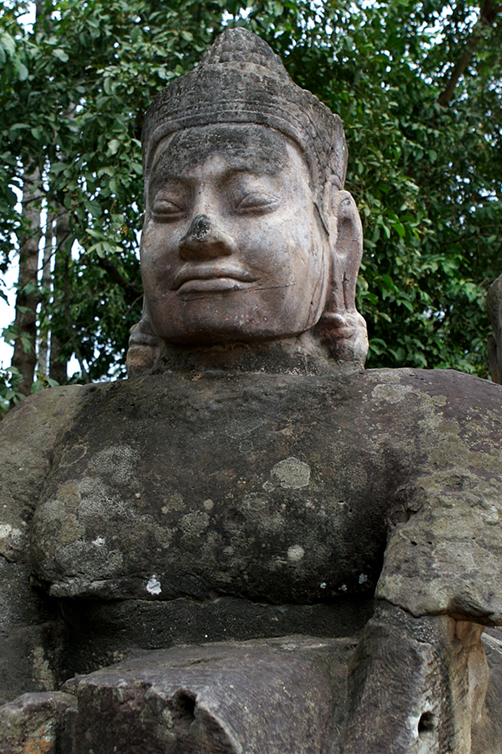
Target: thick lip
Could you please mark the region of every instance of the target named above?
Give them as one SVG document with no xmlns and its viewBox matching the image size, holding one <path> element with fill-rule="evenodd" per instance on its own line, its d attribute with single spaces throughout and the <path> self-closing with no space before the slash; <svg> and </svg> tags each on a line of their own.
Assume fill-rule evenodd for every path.
<svg viewBox="0 0 502 754">
<path fill-rule="evenodd" d="M 173 290 L 178 290 L 187 283 L 198 281 L 228 281 L 230 285 L 236 281 L 244 283 L 249 283 L 254 281 L 253 276 L 248 272 L 240 268 L 231 266 L 212 266 L 186 265 L 175 275 L 173 286 Z M 210 284 L 206 285 L 209 289 Z"/>
</svg>

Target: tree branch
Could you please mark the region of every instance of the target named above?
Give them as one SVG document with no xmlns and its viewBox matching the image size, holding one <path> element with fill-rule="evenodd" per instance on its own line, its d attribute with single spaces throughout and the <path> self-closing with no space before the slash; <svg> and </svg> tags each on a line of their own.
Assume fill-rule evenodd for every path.
<svg viewBox="0 0 502 754">
<path fill-rule="evenodd" d="M 109 277 L 123 289 L 125 295 L 125 299 L 128 305 L 131 306 L 143 295 L 138 287 L 125 279 L 118 269 L 108 260 L 98 256 L 97 261 L 100 267 L 105 270 Z"/>
<path fill-rule="evenodd" d="M 475 50 L 482 36 L 481 34 L 474 34 L 469 42 L 465 51 L 453 69 L 445 89 L 438 99 L 439 104 L 446 107 L 452 97 L 455 87 L 470 61 Z M 502 6 L 494 6 L 495 0 L 485 0 L 481 10 L 479 22 L 486 25 L 491 26 L 499 12 L 502 10 Z"/>
</svg>

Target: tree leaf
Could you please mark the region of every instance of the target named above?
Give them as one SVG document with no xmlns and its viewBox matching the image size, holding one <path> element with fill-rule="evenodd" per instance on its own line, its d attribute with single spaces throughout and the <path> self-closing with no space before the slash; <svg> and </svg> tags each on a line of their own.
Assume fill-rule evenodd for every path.
<svg viewBox="0 0 502 754">
<path fill-rule="evenodd" d="M 52 52 L 53 56 L 57 58 L 61 61 L 65 63 L 69 61 L 69 56 L 64 50 L 56 48 Z"/>
</svg>

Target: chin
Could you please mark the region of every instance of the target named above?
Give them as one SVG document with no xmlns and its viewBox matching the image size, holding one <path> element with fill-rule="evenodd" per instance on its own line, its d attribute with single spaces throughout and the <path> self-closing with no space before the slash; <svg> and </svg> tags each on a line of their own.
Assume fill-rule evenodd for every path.
<svg viewBox="0 0 502 754">
<path fill-rule="evenodd" d="M 206 326 L 189 331 L 185 331 L 174 334 L 172 332 L 161 337 L 168 342 L 176 345 L 199 348 L 204 347 L 235 345 L 247 345 L 273 341 L 289 336 L 267 330 L 245 331 L 241 328 L 233 327 L 210 328 Z"/>
<path fill-rule="evenodd" d="M 256 300 L 243 307 L 243 297 L 234 294 L 222 300 L 224 296 L 202 297 L 180 306 L 178 300 L 171 306 L 166 306 L 157 312 L 150 310 L 151 321 L 154 332 L 166 342 L 187 347 L 209 347 L 214 345 L 262 343 L 293 337 L 311 328 L 315 322 L 314 311 L 310 308 L 300 311 L 289 301 L 288 305 L 270 306 L 270 301 Z"/>
</svg>

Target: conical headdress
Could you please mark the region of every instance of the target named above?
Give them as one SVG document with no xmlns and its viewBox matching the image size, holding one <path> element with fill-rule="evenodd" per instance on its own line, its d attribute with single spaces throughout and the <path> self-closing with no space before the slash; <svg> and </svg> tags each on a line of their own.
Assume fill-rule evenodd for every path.
<svg viewBox="0 0 502 754">
<path fill-rule="evenodd" d="M 143 161 L 146 185 L 156 147 L 161 139 L 178 130 L 213 124 L 246 123 L 262 125 L 275 129 L 294 140 L 306 156 L 318 201 L 327 179 L 332 175 L 338 188 L 343 188 L 347 161 L 347 151 L 342 122 L 310 92 L 302 89 L 293 82 L 279 58 L 263 40 L 248 30 L 239 27 L 225 31 L 216 41 L 193 71 L 176 80 L 160 93 L 147 111 L 143 131 Z"/>
</svg>

